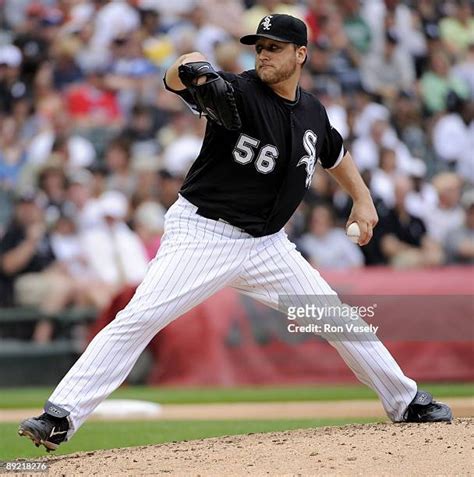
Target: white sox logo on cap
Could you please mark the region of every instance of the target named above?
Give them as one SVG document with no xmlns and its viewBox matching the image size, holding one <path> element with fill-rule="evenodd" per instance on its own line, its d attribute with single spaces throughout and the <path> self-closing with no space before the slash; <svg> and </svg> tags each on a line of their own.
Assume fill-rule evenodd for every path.
<svg viewBox="0 0 474 477">
<path fill-rule="evenodd" d="M 284 14 L 276 14 L 266 16 L 261 19 L 258 25 L 257 32 L 254 34 L 246 35 L 240 38 L 240 43 L 247 45 L 255 45 L 259 38 L 269 38 L 278 41 L 290 43 L 293 43 L 299 46 L 307 46 L 307 29 L 305 23 L 301 20 L 292 16 Z"/>
<path fill-rule="evenodd" d="M 271 16 L 266 16 L 262 22 L 263 29 L 266 30 L 270 30 L 271 24 L 271 20 L 272 16 L 270 15 Z"/>
</svg>

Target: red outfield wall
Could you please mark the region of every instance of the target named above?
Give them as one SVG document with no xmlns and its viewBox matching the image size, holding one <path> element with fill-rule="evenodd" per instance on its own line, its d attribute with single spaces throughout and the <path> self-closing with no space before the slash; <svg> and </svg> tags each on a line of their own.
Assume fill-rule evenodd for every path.
<svg viewBox="0 0 474 477">
<path fill-rule="evenodd" d="M 234 385 L 355 382 L 355 378 L 337 353 L 329 344 L 312 334 L 289 333 L 287 317 L 229 289 L 224 289 L 165 328 L 150 344 L 156 363 L 149 378 L 150 384 L 171 385 Z M 327 281 L 352 305 L 361 296 L 363 303 L 378 303 L 380 311 L 369 322 L 380 327 L 378 335 L 385 343 L 407 375 L 417 380 L 434 381 L 474 381 L 474 350 L 473 345 L 474 323 L 474 267 L 451 267 L 447 268 L 401 271 L 378 268 L 341 272 L 321 272 Z M 95 325 L 94 334 L 115 316 L 133 295 L 134 289 L 127 289 L 117 297 Z"/>
</svg>

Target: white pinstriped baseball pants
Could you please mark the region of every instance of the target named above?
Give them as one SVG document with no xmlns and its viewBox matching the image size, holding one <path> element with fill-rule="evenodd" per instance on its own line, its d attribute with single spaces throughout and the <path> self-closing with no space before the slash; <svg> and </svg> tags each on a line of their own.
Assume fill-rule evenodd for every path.
<svg viewBox="0 0 474 477">
<path fill-rule="evenodd" d="M 255 238 L 228 224 L 204 218 L 196 214 L 197 208 L 181 196 L 166 214 L 165 233 L 158 254 L 150 263 L 147 274 L 130 302 L 109 325 L 97 334 L 83 354 L 62 380 L 49 398 L 50 402 L 69 411 L 72 425 L 68 437 L 72 436 L 97 406 L 124 381 L 141 353 L 153 337 L 168 324 L 222 288 L 230 286 L 278 310 L 279 295 L 297 296 L 308 295 L 335 296 L 334 292 L 316 270 L 311 267 L 295 248 L 283 231 L 265 237 Z M 416 394 L 416 383 L 405 376 L 393 358 L 379 340 L 352 340 L 330 341 L 359 379 L 377 393 L 389 417 L 394 421 L 401 421 L 406 408 Z"/>
</svg>

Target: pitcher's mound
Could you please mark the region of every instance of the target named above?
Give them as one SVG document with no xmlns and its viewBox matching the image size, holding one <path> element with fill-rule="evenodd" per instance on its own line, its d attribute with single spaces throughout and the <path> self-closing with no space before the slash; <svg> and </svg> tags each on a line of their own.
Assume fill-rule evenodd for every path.
<svg viewBox="0 0 474 477">
<path fill-rule="evenodd" d="M 373 424 L 286 431 L 282 432 L 231 436 L 184 442 L 82 453 L 50 458 L 50 476 L 74 476 L 78 475 L 97 476 L 140 476 L 145 475 L 234 477 L 243 475 L 260 476 L 298 475 L 303 476 L 326 475 L 400 476 L 421 475 L 471 475 L 473 451 L 472 419 L 457 419 L 451 424 Z"/>
</svg>

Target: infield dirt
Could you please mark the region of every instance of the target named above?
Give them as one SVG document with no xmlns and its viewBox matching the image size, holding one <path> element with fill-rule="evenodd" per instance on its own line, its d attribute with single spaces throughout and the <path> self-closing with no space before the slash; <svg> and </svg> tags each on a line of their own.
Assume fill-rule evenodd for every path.
<svg viewBox="0 0 474 477">
<path fill-rule="evenodd" d="M 465 476 L 472 475 L 473 453 L 473 420 L 467 419 L 456 419 L 453 423 L 421 424 L 372 424 L 299 430 L 273 433 L 241 435 L 148 446 L 71 454 L 66 456 L 45 458 L 50 462 L 49 476 L 140 476 L 151 475 L 184 476 L 286 476 L 340 475 L 389 476 L 448 475 Z"/>
</svg>

